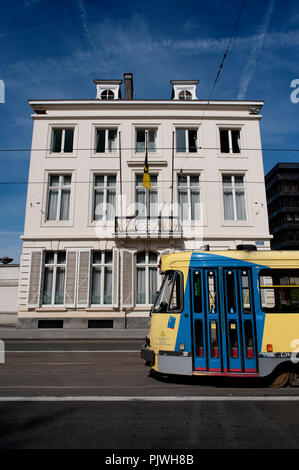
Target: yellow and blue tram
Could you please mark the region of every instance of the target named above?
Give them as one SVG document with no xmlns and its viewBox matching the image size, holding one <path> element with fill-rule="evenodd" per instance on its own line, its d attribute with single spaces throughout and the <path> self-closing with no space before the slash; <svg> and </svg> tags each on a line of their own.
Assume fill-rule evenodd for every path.
<svg viewBox="0 0 299 470">
<path fill-rule="evenodd" d="M 290 378 L 296 376 L 299 358 L 299 251 L 279 251 L 230 250 L 222 251 L 175 252 L 161 257 L 160 268 L 164 278 L 151 311 L 150 326 L 145 345 L 141 348 L 141 356 L 154 371 L 164 374 L 235 376 L 242 377 L 270 377 L 272 386 L 277 387 L 285 386 Z"/>
</svg>

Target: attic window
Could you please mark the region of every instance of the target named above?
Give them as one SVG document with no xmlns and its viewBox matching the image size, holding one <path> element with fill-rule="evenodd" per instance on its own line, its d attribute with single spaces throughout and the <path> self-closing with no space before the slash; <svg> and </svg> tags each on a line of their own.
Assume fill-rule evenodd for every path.
<svg viewBox="0 0 299 470">
<path fill-rule="evenodd" d="M 104 100 L 113 100 L 115 97 L 114 92 L 110 89 L 106 89 L 101 92 L 101 99 Z"/>
<path fill-rule="evenodd" d="M 192 99 L 192 95 L 190 91 L 186 90 L 182 90 L 179 94 L 179 100 L 190 100 Z"/>
</svg>

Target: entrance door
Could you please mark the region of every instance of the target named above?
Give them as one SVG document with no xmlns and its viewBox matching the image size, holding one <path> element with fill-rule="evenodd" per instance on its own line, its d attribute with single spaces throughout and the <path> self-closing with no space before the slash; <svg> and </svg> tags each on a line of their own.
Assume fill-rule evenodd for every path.
<svg viewBox="0 0 299 470">
<path fill-rule="evenodd" d="M 192 291 L 192 313 L 194 370 L 203 371 L 209 371 L 213 373 L 225 373 L 256 372 L 256 347 L 251 274 L 250 269 L 229 269 L 213 268 L 211 269 L 194 269 L 190 271 Z"/>
</svg>

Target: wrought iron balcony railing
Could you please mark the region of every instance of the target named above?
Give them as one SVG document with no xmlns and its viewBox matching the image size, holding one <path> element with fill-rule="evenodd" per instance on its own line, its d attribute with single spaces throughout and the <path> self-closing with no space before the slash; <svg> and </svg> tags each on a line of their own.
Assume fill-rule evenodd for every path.
<svg viewBox="0 0 299 470">
<path fill-rule="evenodd" d="M 180 238 L 182 235 L 181 226 L 179 217 L 173 216 L 124 216 L 122 217 L 115 217 L 115 235 L 118 237 L 134 237 L 132 238 L 141 237 L 164 238 Z"/>
</svg>

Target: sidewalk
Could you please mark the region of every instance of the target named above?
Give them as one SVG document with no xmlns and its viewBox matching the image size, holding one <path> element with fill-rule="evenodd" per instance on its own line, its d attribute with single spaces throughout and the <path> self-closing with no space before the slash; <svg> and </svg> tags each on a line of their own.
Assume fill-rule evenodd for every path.
<svg viewBox="0 0 299 470">
<path fill-rule="evenodd" d="M 144 329 L 68 329 L 18 329 L 14 327 L 0 327 L 0 340 L 86 340 L 109 339 L 113 340 L 116 339 L 120 340 L 123 339 L 139 339 L 144 342 L 148 330 Z"/>
</svg>

